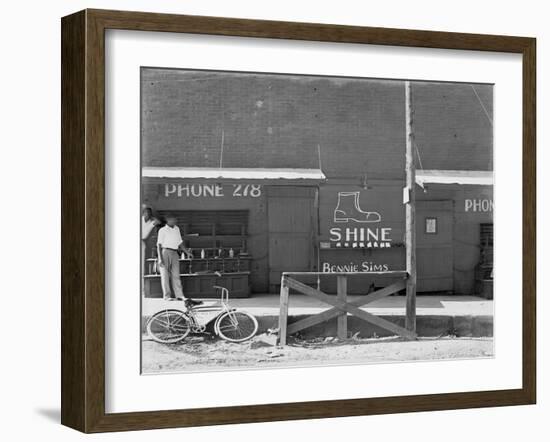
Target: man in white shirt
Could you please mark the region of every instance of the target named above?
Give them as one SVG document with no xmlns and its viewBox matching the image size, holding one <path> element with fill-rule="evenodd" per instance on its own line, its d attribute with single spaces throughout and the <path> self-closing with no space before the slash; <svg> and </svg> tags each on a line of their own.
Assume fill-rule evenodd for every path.
<svg viewBox="0 0 550 442">
<path fill-rule="evenodd" d="M 165 300 L 179 300 L 186 301 L 186 305 L 191 305 L 201 304 L 201 301 L 195 301 L 184 296 L 181 281 L 180 275 L 179 254 L 180 250 L 184 253 L 189 253 L 183 245 L 183 241 L 179 227 L 176 224 L 177 218 L 173 215 L 166 215 L 167 224 L 159 230 L 157 242 L 159 265 L 160 269 L 163 294 Z"/>
<path fill-rule="evenodd" d="M 152 210 L 150 207 L 144 204 L 142 207 L 142 215 L 141 236 L 142 244 L 141 242 L 142 262 L 142 275 L 145 275 L 145 268 L 146 256 L 147 242 L 155 226 L 157 226 L 160 222 L 159 220 L 153 217 Z"/>
</svg>

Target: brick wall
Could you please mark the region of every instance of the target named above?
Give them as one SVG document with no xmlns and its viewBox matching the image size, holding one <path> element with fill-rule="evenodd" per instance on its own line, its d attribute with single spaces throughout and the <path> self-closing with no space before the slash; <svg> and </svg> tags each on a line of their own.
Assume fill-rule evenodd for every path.
<svg viewBox="0 0 550 442">
<path fill-rule="evenodd" d="M 413 117 L 415 138 L 420 154 L 422 164 L 424 169 L 450 169 L 493 170 L 492 149 L 493 137 L 492 132 L 493 88 L 489 85 L 454 84 L 446 83 L 429 83 L 425 82 L 413 84 L 413 105 L 414 113 Z M 487 116 L 481 105 L 480 100 L 488 114 Z"/>
<path fill-rule="evenodd" d="M 340 78 L 149 69 L 142 69 L 142 157 L 144 166 L 219 167 L 223 133 L 223 167 L 285 167 L 318 168 L 321 161 L 323 171 L 328 177 L 361 176 L 367 172 L 369 178 L 399 179 L 403 178 L 405 139 L 404 82 Z M 423 168 L 488 170 L 492 168 L 492 126 L 479 103 L 476 91 L 492 119 L 492 85 L 475 85 L 475 92 L 469 84 L 415 83 L 413 87 L 415 135 Z M 322 151 L 319 159 L 318 144 Z"/>
</svg>

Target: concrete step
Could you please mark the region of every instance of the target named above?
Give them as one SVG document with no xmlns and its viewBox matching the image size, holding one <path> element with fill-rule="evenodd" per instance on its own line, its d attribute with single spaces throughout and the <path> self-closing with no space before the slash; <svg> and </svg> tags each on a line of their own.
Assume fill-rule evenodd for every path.
<svg viewBox="0 0 550 442">
<path fill-rule="evenodd" d="M 457 315 L 453 316 L 445 315 L 419 315 L 417 319 L 417 333 L 419 337 L 435 337 L 452 335 L 459 337 L 493 337 L 493 317 L 489 315 Z M 383 337 L 393 336 L 391 332 L 352 316 L 348 315 L 348 331 L 350 335 L 357 333 L 360 338 Z M 320 337 L 336 336 L 336 317 L 326 322 L 303 330 L 299 332 L 300 336 L 306 339 Z M 259 325 L 258 333 L 262 333 L 278 328 L 278 315 L 256 315 Z M 380 317 L 403 327 L 405 323 L 405 315 L 378 315 Z M 311 315 L 291 315 L 288 320 L 290 324 Z M 142 331 L 145 332 L 145 327 L 149 316 L 142 316 Z"/>
</svg>

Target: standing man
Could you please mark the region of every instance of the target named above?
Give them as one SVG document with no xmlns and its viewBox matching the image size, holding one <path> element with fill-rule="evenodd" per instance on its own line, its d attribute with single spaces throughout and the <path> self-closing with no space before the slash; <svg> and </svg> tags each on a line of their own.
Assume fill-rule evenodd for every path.
<svg viewBox="0 0 550 442">
<path fill-rule="evenodd" d="M 141 238 L 141 262 L 142 278 L 145 274 L 145 266 L 146 258 L 147 242 L 155 226 L 161 223 L 159 220 L 153 217 L 151 207 L 144 204 L 142 206 Z M 142 284 L 142 294 L 145 295 L 144 288 L 144 284 Z"/>
<path fill-rule="evenodd" d="M 161 276 L 161 282 L 163 294 L 165 300 L 179 300 L 186 301 L 186 305 L 190 306 L 203 303 L 202 302 L 193 300 L 184 296 L 182 288 L 180 275 L 179 254 L 180 250 L 184 253 L 189 253 L 183 245 L 183 241 L 180 230 L 176 224 L 177 218 L 172 214 L 166 216 L 167 224 L 159 230 L 157 242 L 159 264 Z"/>
</svg>

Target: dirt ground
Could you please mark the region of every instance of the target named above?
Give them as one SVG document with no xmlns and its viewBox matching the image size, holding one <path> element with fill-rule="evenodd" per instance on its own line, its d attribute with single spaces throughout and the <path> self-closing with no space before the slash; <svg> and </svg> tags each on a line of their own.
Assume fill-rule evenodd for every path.
<svg viewBox="0 0 550 442">
<path fill-rule="evenodd" d="M 446 337 L 434 339 L 420 339 L 416 341 L 403 341 L 396 338 L 361 339 L 348 339 L 340 342 L 337 338 L 321 338 L 307 341 L 293 340 L 285 347 L 277 347 L 271 344 L 274 340 L 274 336 L 260 335 L 245 343 L 231 343 L 218 339 L 211 339 L 207 337 L 189 337 L 181 344 L 167 345 L 156 343 L 144 336 L 142 344 L 142 373 L 222 370 L 241 368 L 267 368 L 337 364 L 389 362 L 432 360 L 484 358 L 493 357 L 493 338 L 466 338 Z"/>
</svg>

